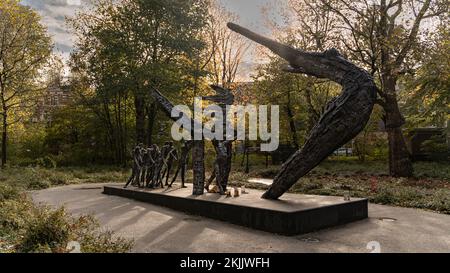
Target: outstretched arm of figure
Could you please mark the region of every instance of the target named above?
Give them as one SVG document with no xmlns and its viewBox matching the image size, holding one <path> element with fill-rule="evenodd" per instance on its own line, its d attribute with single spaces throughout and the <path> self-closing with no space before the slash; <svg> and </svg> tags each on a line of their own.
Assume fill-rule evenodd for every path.
<svg viewBox="0 0 450 273">
<path fill-rule="evenodd" d="M 351 70 L 357 67 L 351 63 L 340 55 L 336 49 L 331 49 L 322 53 L 312 52 L 308 52 L 294 48 L 288 45 L 282 44 L 274 40 L 267 38 L 238 25 L 233 23 L 228 23 L 227 26 L 232 30 L 268 48 L 273 52 L 287 61 L 290 64 L 282 69 L 288 72 L 306 74 L 320 78 L 327 78 L 338 83 L 343 83 L 345 75 Z"/>
</svg>

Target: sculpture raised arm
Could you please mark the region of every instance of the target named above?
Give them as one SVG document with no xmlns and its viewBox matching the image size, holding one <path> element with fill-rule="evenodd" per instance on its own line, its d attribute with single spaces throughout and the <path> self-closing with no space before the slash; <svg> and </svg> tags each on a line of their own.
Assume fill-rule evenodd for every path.
<svg viewBox="0 0 450 273">
<path fill-rule="evenodd" d="M 376 98 L 377 88 L 371 76 L 364 70 L 358 67 L 340 55 L 336 49 L 331 49 L 322 53 L 306 52 L 264 37 L 233 23 L 228 23 L 228 27 L 232 30 L 264 46 L 287 61 L 288 65 L 283 68 L 284 72 L 301 73 L 321 78 L 326 78 L 342 85 L 342 93 L 328 103 L 326 111 L 311 131 L 302 149 L 298 151 L 285 162 L 268 191 L 264 193 L 263 198 L 272 199 L 277 199 L 287 191 L 302 177 L 308 173 L 336 150 L 354 138 L 364 129 L 371 115 Z"/>
</svg>

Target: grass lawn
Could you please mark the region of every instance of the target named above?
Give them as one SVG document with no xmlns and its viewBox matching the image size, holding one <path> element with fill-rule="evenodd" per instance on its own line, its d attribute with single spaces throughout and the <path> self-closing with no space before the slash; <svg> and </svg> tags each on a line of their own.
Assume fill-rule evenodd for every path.
<svg viewBox="0 0 450 273">
<path fill-rule="evenodd" d="M 388 176 L 387 163 L 377 161 L 362 163 L 355 161 L 327 160 L 309 174 L 298 181 L 289 192 L 296 193 L 341 196 L 348 194 L 353 197 L 362 197 L 367 198 L 373 203 L 425 209 L 450 214 L 450 164 L 443 162 L 419 162 L 414 164 L 415 174 L 414 178 L 395 178 Z M 274 178 L 280 167 L 276 166 L 267 168 L 263 167 L 253 166 L 249 174 L 244 173 L 242 168 L 238 168 L 231 176 L 231 185 L 239 186 L 244 185 L 248 188 L 267 189 L 268 185 L 249 183 L 248 178 Z"/>
</svg>

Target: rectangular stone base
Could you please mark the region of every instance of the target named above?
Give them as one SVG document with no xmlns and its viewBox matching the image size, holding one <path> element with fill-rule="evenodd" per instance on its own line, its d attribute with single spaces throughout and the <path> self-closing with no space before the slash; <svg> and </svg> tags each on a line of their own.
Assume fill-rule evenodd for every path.
<svg viewBox="0 0 450 273">
<path fill-rule="evenodd" d="M 249 194 L 243 194 L 238 197 L 229 197 L 208 193 L 201 196 L 193 196 L 191 187 L 182 189 L 177 186 L 171 189 L 157 189 L 153 190 L 147 189 L 129 188 L 125 189 L 119 186 L 105 186 L 103 194 L 115 195 L 170 208 L 192 214 L 220 220 L 239 225 L 264 231 L 286 235 L 298 235 L 363 219 L 368 217 L 368 200 L 355 198 L 350 201 L 344 201 L 344 197 L 319 196 L 295 194 L 285 194 L 278 200 L 266 200 L 261 198 L 263 191 L 248 189 Z"/>
</svg>

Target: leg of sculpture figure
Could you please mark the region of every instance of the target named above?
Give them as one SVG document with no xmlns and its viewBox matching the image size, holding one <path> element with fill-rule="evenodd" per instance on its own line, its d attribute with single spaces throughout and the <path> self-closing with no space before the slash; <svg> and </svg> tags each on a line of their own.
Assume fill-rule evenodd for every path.
<svg viewBox="0 0 450 273">
<path fill-rule="evenodd" d="M 166 170 L 166 166 L 164 164 L 163 162 L 163 164 L 160 170 L 161 170 L 158 175 L 157 186 L 159 185 L 162 189 L 164 187 L 163 184 L 163 178 Z"/>
<path fill-rule="evenodd" d="M 150 184 L 150 182 L 151 182 L 154 180 L 152 179 L 153 175 L 153 167 L 152 165 L 149 169 L 148 167 L 147 176 L 145 179 L 146 185 L 144 185 L 148 188 Z"/>
<path fill-rule="evenodd" d="M 133 170 L 132 173 L 125 186 L 123 187 L 126 188 L 127 188 L 129 184 L 133 181 L 135 174 Z"/>
<path fill-rule="evenodd" d="M 158 172 L 156 174 L 155 187 L 159 187 L 159 185 L 161 178 L 162 167 L 162 163 L 160 163 L 156 171 Z"/>
<path fill-rule="evenodd" d="M 215 161 L 217 162 L 216 165 L 215 171 L 216 175 L 216 183 L 219 190 L 220 195 L 225 195 L 225 193 L 222 184 L 223 186 L 223 165 L 222 167 L 219 161 Z"/>
<path fill-rule="evenodd" d="M 153 188 L 154 188 L 158 187 L 158 183 L 160 174 L 159 168 L 158 167 L 155 171 L 153 184 Z"/>
<path fill-rule="evenodd" d="M 215 178 L 216 180 L 216 169 L 215 166 L 211 174 L 211 175 L 205 184 L 205 188 L 208 192 L 209 190 L 209 188 L 211 184 L 214 180 Z"/>
<path fill-rule="evenodd" d="M 156 163 L 154 167 L 153 174 L 151 184 L 151 188 L 153 188 L 157 186 L 158 177 L 159 171 L 159 163 L 157 163 L 157 165 Z"/>
<path fill-rule="evenodd" d="M 160 176 L 160 179 L 159 184 L 161 188 L 164 188 L 164 181 L 163 183 L 164 172 L 162 176 Z"/>
<path fill-rule="evenodd" d="M 229 177 L 231 171 L 232 159 L 232 153 L 233 155 L 232 148 L 232 143 L 228 143 L 230 144 L 227 144 L 227 151 L 226 160 L 226 164 L 224 168 L 224 177 L 222 186 L 224 191 L 228 190 L 227 189 Z"/>
<path fill-rule="evenodd" d="M 153 188 L 157 186 L 157 184 L 159 176 L 160 168 L 160 164 L 159 162 L 155 164 L 154 173 L 152 179 L 152 186 Z"/>
<path fill-rule="evenodd" d="M 177 178 L 180 170 L 181 168 L 181 166 L 178 166 L 175 173 L 173 178 L 171 182 L 168 186 L 169 188 L 172 187 L 173 184 Z"/>
<path fill-rule="evenodd" d="M 232 142 L 220 142 L 216 148 L 217 157 L 215 167 L 216 165 L 216 181 L 219 188 L 222 192 L 226 192 L 229 176 L 231 170 L 232 148 Z"/>
<path fill-rule="evenodd" d="M 135 174 L 131 183 L 132 186 L 136 186 L 136 183 L 139 179 L 140 171 L 137 169 Z"/>
<path fill-rule="evenodd" d="M 186 168 L 186 164 L 182 164 L 181 171 L 181 186 L 182 188 L 186 188 L 185 183 L 185 176 Z"/>
<path fill-rule="evenodd" d="M 141 173 L 141 175 L 139 179 L 139 187 L 144 187 L 145 185 L 145 179 L 147 171 L 147 167 L 143 167 Z"/>
<path fill-rule="evenodd" d="M 183 159 L 180 161 L 181 167 L 181 186 L 182 188 L 186 188 L 185 183 L 185 179 L 186 167 L 189 161 L 189 152 L 191 147 L 187 147 L 189 148 L 185 149 L 183 154 L 181 158 Z"/>
<path fill-rule="evenodd" d="M 161 185 L 162 188 L 164 184 L 163 183 L 165 176 L 167 168 L 167 167 L 168 166 L 164 165 L 161 172 L 160 178 L 160 182 L 159 182 Z"/>
<path fill-rule="evenodd" d="M 184 178 L 186 174 L 186 164 L 183 164 L 181 167 L 181 186 L 182 188 L 186 188 L 186 186 L 184 184 Z"/>
<path fill-rule="evenodd" d="M 159 187 L 161 182 L 161 177 L 163 173 L 164 166 L 164 162 L 159 162 L 156 171 L 155 187 Z"/>
<path fill-rule="evenodd" d="M 139 185 L 140 176 L 141 172 L 141 168 L 136 168 L 136 172 L 133 180 L 132 185 L 135 186 Z"/>
<path fill-rule="evenodd" d="M 168 184 L 168 180 L 170 176 L 170 173 L 172 165 L 170 162 L 167 167 L 167 171 L 165 185 L 166 186 L 170 185 Z"/>
</svg>

